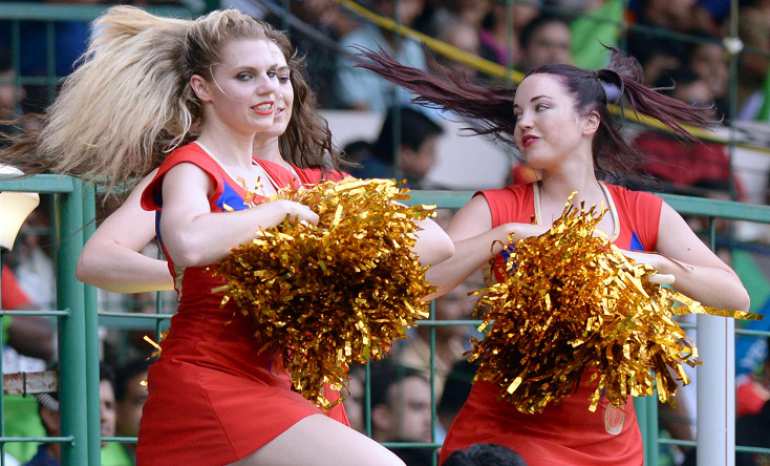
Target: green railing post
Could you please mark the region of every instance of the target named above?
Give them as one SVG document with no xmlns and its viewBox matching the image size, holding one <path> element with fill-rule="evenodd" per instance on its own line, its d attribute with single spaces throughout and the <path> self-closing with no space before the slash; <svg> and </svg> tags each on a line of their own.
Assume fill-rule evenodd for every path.
<svg viewBox="0 0 770 466">
<path fill-rule="evenodd" d="M 91 286 L 84 286 L 84 315 L 87 400 L 88 460 L 88 466 L 100 466 L 101 441 L 100 402 L 100 382 L 99 363 L 100 359 L 99 348 L 97 302 L 97 296 L 96 289 Z M 84 240 L 88 239 L 96 229 L 95 220 L 96 212 L 95 201 L 95 188 L 91 183 L 83 185 L 83 226 Z"/>
<path fill-rule="evenodd" d="M 61 207 L 59 238 L 60 247 L 57 256 L 57 295 L 59 308 L 70 310 L 69 315 L 59 319 L 59 347 L 60 367 L 59 390 L 61 425 L 61 436 L 73 436 L 73 442 L 62 444 L 62 466 L 83 466 L 88 464 L 88 431 L 86 419 L 83 415 L 83 408 L 87 406 L 86 373 L 86 355 L 84 305 L 84 285 L 75 279 L 77 261 L 81 251 L 83 242 L 83 208 L 82 183 L 78 180 L 74 180 L 75 188 L 71 193 L 64 195 Z"/>
</svg>

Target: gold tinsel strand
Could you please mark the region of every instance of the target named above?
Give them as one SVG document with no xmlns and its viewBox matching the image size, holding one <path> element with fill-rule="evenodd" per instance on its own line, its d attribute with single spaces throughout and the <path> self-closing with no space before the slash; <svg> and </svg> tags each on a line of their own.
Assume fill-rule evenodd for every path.
<svg viewBox="0 0 770 466">
<path fill-rule="evenodd" d="M 324 383 L 339 391 L 347 379 L 347 369 L 351 363 L 362 363 L 383 357 L 395 339 L 404 337 L 406 329 L 430 314 L 424 298 L 433 291 L 425 277 L 426 269 L 411 250 L 415 243 L 417 227 L 414 221 L 432 216 L 434 207 L 422 205 L 408 207 L 398 202 L 408 200 L 408 191 L 391 180 L 359 180 L 347 179 L 340 182 L 324 182 L 314 187 L 282 191 L 277 197 L 297 201 L 312 208 L 321 217 L 318 225 L 288 220 L 276 227 L 258 232 L 255 239 L 232 250 L 226 258 L 211 269 L 228 283 L 215 291 L 224 292 L 223 305 L 232 300 L 241 313 L 251 317 L 255 325 L 255 337 L 268 350 L 278 354 L 291 377 L 293 389 L 319 406 L 327 409 L 333 405 L 324 395 Z"/>
<path fill-rule="evenodd" d="M 746 319 L 758 318 L 754 314 L 710 308 L 680 293 L 649 282 L 656 270 L 630 260 L 604 237 L 595 235 L 596 226 L 606 210 L 575 208 L 569 200 L 561 216 L 544 235 L 520 240 L 506 262 L 507 279 L 477 293 L 481 296 L 475 312 L 484 320 L 479 330 L 489 330 L 484 340 L 474 340 L 470 360 L 480 362 L 477 377 L 497 384 L 501 389 L 501 397 L 511 402 L 520 412 L 534 414 L 572 394 L 583 377 L 595 387 L 590 400 L 589 411 L 595 411 L 602 395 L 615 407 L 623 406 L 629 396 L 650 396 L 656 389 L 661 402 L 669 401 L 681 384 L 690 383 L 682 365 L 700 365 L 696 348 L 673 317 L 689 313 L 718 315 Z"/>
</svg>

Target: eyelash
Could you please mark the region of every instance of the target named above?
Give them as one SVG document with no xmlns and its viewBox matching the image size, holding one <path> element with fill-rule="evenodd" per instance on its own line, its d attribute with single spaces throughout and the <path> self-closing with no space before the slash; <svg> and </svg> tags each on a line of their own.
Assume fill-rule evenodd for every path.
<svg viewBox="0 0 770 466">
<path fill-rule="evenodd" d="M 272 79 L 278 79 L 282 83 L 286 83 L 290 81 L 290 76 L 279 75 L 274 71 L 268 71 L 267 76 Z M 254 75 L 251 73 L 247 73 L 240 73 L 235 77 L 240 81 L 244 81 L 249 80 L 254 78 Z"/>
<path fill-rule="evenodd" d="M 544 110 L 550 108 L 550 107 L 545 104 L 540 103 L 534 106 L 536 111 Z M 521 116 L 521 112 L 514 112 L 514 117 L 516 118 L 520 118 Z"/>
</svg>

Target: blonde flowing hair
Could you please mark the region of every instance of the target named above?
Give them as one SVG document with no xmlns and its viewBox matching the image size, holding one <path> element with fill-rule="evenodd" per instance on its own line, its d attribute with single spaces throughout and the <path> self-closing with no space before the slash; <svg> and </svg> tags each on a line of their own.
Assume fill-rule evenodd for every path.
<svg viewBox="0 0 770 466">
<path fill-rule="evenodd" d="M 17 167 L 28 173 L 49 172 L 74 175 L 112 187 L 116 184 L 144 175 L 157 166 L 168 152 L 192 139 L 202 116 L 202 109 L 188 82 L 195 73 L 211 80 L 211 65 L 220 62 L 220 52 L 227 42 L 239 39 L 267 38 L 262 23 L 235 10 L 216 11 L 192 21 L 157 17 L 135 7 L 116 6 L 94 21 L 92 37 L 79 66 L 64 82 L 60 93 L 43 118 L 42 128 L 13 138 L 11 146 L 0 151 L 0 161 Z"/>
</svg>

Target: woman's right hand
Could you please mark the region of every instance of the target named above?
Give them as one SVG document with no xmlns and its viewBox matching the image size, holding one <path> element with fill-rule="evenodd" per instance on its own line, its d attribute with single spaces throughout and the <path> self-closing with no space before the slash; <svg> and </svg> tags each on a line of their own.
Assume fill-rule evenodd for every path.
<svg viewBox="0 0 770 466">
<path fill-rule="evenodd" d="M 319 216 L 308 207 L 307 206 L 297 202 L 288 200 L 279 200 L 275 203 L 279 203 L 280 207 L 288 218 L 296 219 L 300 221 L 304 221 L 313 224 L 317 224 L 319 220 Z"/>
</svg>

